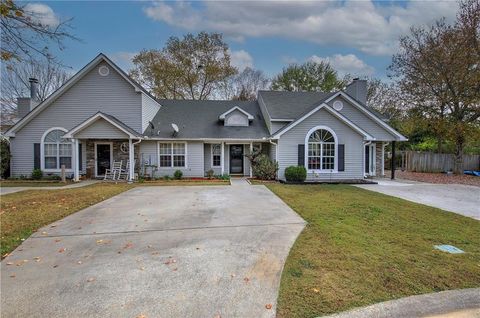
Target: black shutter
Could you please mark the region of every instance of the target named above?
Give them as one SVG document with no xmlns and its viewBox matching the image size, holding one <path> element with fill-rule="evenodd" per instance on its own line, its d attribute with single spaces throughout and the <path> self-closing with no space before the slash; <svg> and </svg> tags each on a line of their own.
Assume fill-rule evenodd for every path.
<svg viewBox="0 0 480 318">
<path fill-rule="evenodd" d="M 338 147 L 338 171 L 345 171 L 345 145 L 343 144 L 339 144 Z"/>
<path fill-rule="evenodd" d="M 298 144 L 298 166 L 304 166 L 305 164 L 305 145 L 303 144 Z"/>
<path fill-rule="evenodd" d="M 34 143 L 34 169 L 40 169 L 40 143 Z"/>
<path fill-rule="evenodd" d="M 370 156 L 369 152 L 370 148 L 369 146 L 365 146 L 365 173 L 369 174 L 370 160 Z"/>
<path fill-rule="evenodd" d="M 79 171 L 83 170 L 82 169 L 82 162 L 83 164 L 82 155 L 82 145 L 80 142 L 78 145 L 78 153 L 79 167 Z"/>
</svg>

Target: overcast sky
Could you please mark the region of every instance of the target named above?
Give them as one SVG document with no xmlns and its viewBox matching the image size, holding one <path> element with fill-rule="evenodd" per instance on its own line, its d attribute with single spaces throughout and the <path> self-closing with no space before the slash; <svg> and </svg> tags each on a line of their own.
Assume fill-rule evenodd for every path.
<svg viewBox="0 0 480 318">
<path fill-rule="evenodd" d="M 76 71 L 101 52 L 105 53 L 126 70 L 131 66 L 130 58 L 143 48 L 161 48 L 171 35 L 180 36 L 188 32 L 210 31 L 223 33 L 226 41 L 230 47 L 233 64 L 242 70 L 247 66 L 261 69 L 271 76 L 290 63 L 299 63 L 309 60 L 327 60 L 342 74 L 365 75 L 385 78 L 392 54 L 397 50 L 398 38 L 407 32 L 412 25 L 431 24 L 434 20 L 445 17 L 450 21 L 454 19 L 458 4 L 454 1 L 319 1 L 311 2 L 289 1 L 251 1 L 239 2 L 231 1 L 217 2 L 213 1 L 173 2 L 158 1 L 148 2 L 106 1 L 100 2 L 45 1 L 28 3 L 29 10 L 41 13 L 43 22 L 55 25 L 59 20 L 73 18 L 74 34 L 83 41 L 78 42 L 68 41 L 65 50 L 58 53 L 61 60 Z"/>
</svg>

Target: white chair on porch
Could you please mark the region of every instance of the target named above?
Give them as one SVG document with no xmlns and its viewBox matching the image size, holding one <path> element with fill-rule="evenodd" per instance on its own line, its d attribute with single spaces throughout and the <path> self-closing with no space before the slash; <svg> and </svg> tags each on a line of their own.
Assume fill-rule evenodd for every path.
<svg viewBox="0 0 480 318">
<path fill-rule="evenodd" d="M 105 174 L 104 180 L 117 180 L 118 176 L 119 176 L 122 169 L 122 161 L 114 161 L 112 165 L 111 169 L 106 169 Z"/>
<path fill-rule="evenodd" d="M 130 169 L 130 162 L 131 161 L 127 160 L 125 169 L 121 169 L 120 173 L 119 173 L 118 177 L 119 181 L 121 179 L 127 180 L 129 179 Z M 135 167 L 136 161 L 137 160 L 134 160 L 133 167 Z"/>
</svg>

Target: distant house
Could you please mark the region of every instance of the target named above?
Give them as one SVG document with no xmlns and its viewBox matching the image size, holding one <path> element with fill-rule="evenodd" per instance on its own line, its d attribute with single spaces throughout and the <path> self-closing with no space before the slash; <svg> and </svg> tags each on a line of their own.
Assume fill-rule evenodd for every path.
<svg viewBox="0 0 480 318">
<path fill-rule="evenodd" d="M 58 174 L 62 165 L 76 180 L 82 175 L 93 178 L 102 176 L 114 160 L 133 163 L 137 172 L 153 172 L 156 176 L 172 175 L 175 170 L 181 170 L 186 177 L 202 177 L 211 168 L 216 173 L 248 176 L 252 174 L 250 164 L 244 155 L 255 150 L 260 151 L 279 163 L 278 179 L 284 179 L 284 168 L 293 165 L 303 165 L 308 169 L 308 180 L 362 179 L 366 176 L 383 174 L 383 152 L 387 142 L 407 140 L 391 127 L 376 113 L 366 106 L 366 81 L 354 80 L 345 90 L 332 93 L 259 91 L 257 101 L 217 101 L 157 100 L 104 55 L 100 54 L 83 68 L 64 85 L 40 104 L 27 99 L 19 107 L 21 119 L 5 133 L 11 139 L 11 176 L 29 175 L 35 167 L 47 174 Z"/>
</svg>

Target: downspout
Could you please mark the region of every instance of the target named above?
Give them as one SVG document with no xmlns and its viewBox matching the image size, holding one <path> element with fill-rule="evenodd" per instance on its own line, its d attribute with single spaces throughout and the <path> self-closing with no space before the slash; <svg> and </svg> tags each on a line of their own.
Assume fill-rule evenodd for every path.
<svg viewBox="0 0 480 318">
<path fill-rule="evenodd" d="M 365 158 L 365 147 L 370 145 L 372 142 L 371 140 L 363 143 L 362 156 L 362 163 L 363 161 L 362 167 L 362 171 L 364 175 L 364 178 L 367 178 L 367 174 L 365 172 L 365 163 L 366 165 Z"/>
</svg>

